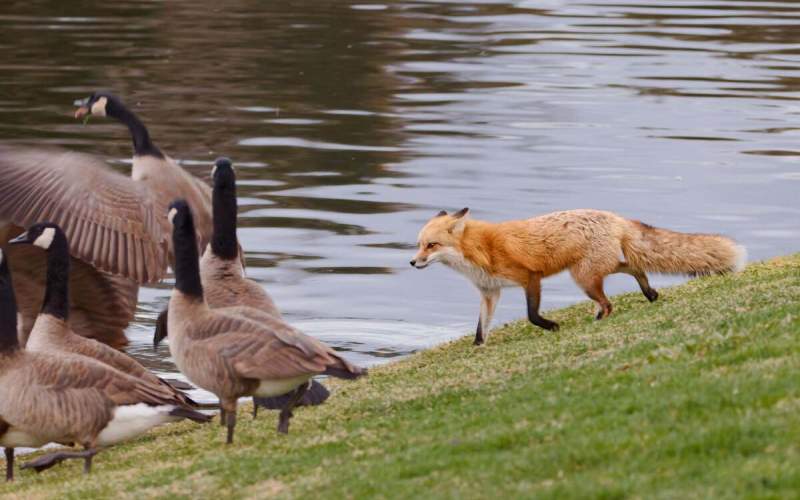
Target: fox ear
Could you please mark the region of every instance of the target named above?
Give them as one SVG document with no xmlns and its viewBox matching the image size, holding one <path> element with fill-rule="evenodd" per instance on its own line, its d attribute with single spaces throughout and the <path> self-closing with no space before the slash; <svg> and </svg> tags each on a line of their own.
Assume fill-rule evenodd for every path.
<svg viewBox="0 0 800 500">
<path fill-rule="evenodd" d="M 447 211 L 445 210 L 441 210 L 441 211 L 437 213 L 435 217 L 447 216 Z"/>
<path fill-rule="evenodd" d="M 453 214 L 452 216 L 455 220 L 452 226 L 449 231 L 452 235 L 459 236 L 463 233 L 468 217 L 467 217 L 469 209 L 465 207 L 461 210 Z"/>
</svg>

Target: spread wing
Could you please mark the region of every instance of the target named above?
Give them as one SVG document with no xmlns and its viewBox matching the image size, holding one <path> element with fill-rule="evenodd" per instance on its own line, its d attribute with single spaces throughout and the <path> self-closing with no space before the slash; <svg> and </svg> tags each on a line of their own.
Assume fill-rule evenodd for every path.
<svg viewBox="0 0 800 500">
<path fill-rule="evenodd" d="M 140 283 L 156 282 L 163 277 L 168 263 L 167 224 L 163 214 L 157 212 L 153 193 L 146 187 L 108 168 L 104 162 L 92 156 L 62 150 L 0 146 L 0 219 L 10 221 L 15 225 L 27 227 L 37 222 L 49 221 L 59 224 L 64 230 L 68 238 L 72 255 L 106 272 L 131 278 Z"/>
</svg>

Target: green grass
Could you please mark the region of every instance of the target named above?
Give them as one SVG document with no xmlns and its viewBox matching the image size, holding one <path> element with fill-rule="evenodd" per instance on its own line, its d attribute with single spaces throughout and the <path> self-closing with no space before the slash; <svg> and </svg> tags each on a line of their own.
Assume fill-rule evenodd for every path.
<svg viewBox="0 0 800 500">
<path fill-rule="evenodd" d="M 0 494 L 24 497 L 188 497 L 199 496 L 329 498 L 377 497 L 456 498 L 568 497 L 615 498 L 783 498 L 800 496 L 800 254 L 750 266 L 739 275 L 698 279 L 661 292 L 660 300 L 650 305 L 640 293 L 613 297 L 614 315 L 600 322 L 592 321 L 593 306 L 587 302 L 545 315 L 562 323 L 559 333 L 548 333 L 520 321 L 495 330 L 484 347 L 473 348 L 470 336 L 372 371 L 368 378 L 354 383 L 331 383 L 334 394 L 325 406 L 297 411 L 289 437 L 275 434 L 276 414 L 264 411 L 254 422 L 247 407 L 240 409 L 235 445 L 225 447 L 222 427 L 179 424 L 164 427 L 136 441 L 99 454 L 91 477 L 82 477 L 79 462 L 66 463 L 44 473 L 20 472 L 16 484 L 0 486 Z"/>
</svg>

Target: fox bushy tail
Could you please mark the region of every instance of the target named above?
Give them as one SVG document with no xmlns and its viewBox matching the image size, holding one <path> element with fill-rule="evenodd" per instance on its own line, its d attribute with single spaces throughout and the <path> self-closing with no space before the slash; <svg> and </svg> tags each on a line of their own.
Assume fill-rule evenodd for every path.
<svg viewBox="0 0 800 500">
<path fill-rule="evenodd" d="M 641 271 L 674 274 L 705 275 L 741 271 L 746 264 L 747 258 L 746 249 L 731 239 L 720 235 L 683 233 L 653 227 L 638 221 L 629 221 L 630 225 L 622 241 L 622 251 L 630 266 Z"/>
</svg>

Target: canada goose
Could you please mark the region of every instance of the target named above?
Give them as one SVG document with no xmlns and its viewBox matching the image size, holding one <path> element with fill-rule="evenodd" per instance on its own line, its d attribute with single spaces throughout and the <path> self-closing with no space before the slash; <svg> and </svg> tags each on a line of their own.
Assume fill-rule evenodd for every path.
<svg viewBox="0 0 800 500">
<path fill-rule="evenodd" d="M 197 222 L 196 226 L 202 249 L 208 242 L 212 232 L 211 189 L 205 182 L 191 175 L 178 165 L 174 160 L 163 153 L 151 140 L 149 132 L 138 116 L 127 108 L 118 97 L 108 92 L 99 91 L 84 99 L 75 103 L 79 106 L 75 112 L 75 118 L 87 118 L 91 116 L 97 116 L 114 118 L 128 127 L 134 147 L 131 176 L 133 180 L 142 182 L 157 194 L 156 198 L 160 206 L 161 214 L 172 200 L 178 198 L 185 199 L 196 215 Z"/>
<path fill-rule="evenodd" d="M 171 203 L 168 217 L 173 226 L 173 247 L 175 251 L 175 286 L 169 304 L 168 327 L 170 334 L 170 351 L 179 369 L 195 384 L 217 395 L 224 413 L 227 427 L 227 443 L 232 443 L 235 424 L 237 399 L 246 396 L 273 397 L 294 391 L 279 415 L 278 432 L 287 433 L 293 408 L 309 387 L 311 376 L 325 374 L 341 378 L 354 379 L 366 374 L 365 370 L 350 364 L 328 346 L 292 328 L 279 318 L 263 315 L 263 321 L 255 322 L 242 316 L 211 309 L 205 301 L 200 275 L 194 224 L 190 208 L 183 199 Z"/>
<path fill-rule="evenodd" d="M 163 277 L 171 257 L 169 228 L 161 216 L 172 199 L 185 197 L 197 214 L 200 242 L 208 242 L 211 234 L 211 188 L 189 174 L 157 149 L 142 122 L 115 97 L 109 94 L 95 93 L 87 102 L 93 114 L 114 117 L 128 125 L 134 138 L 134 156 L 131 178 L 112 171 L 105 162 L 92 156 L 55 149 L 0 146 L 0 238 L 3 243 L 37 221 L 48 220 L 61 225 L 69 240 L 72 259 L 71 290 L 71 326 L 77 334 L 99 340 L 115 347 L 122 347 L 128 343 L 123 331 L 133 318 L 138 297 L 138 284 L 155 283 Z M 21 318 L 19 328 L 23 346 L 40 307 L 43 294 L 44 258 L 29 248 L 9 248 L 2 243 L 1 247 L 10 257 Z M 95 301 L 97 294 L 107 297 L 105 301 Z"/>
<path fill-rule="evenodd" d="M 237 203 L 235 174 L 231 161 L 227 158 L 219 158 L 215 162 L 212 172 L 213 184 L 212 196 L 213 230 L 211 240 L 204 252 L 200 262 L 201 281 L 204 288 L 204 296 L 210 308 L 217 309 L 238 306 L 245 306 L 257 309 L 264 314 L 280 318 L 281 314 L 268 294 L 258 283 L 245 277 L 242 263 L 243 259 L 242 250 L 237 237 Z M 326 400 L 329 394 L 325 386 L 314 380 L 311 387 L 296 406 L 308 406 L 320 404 Z M 268 398 L 253 397 L 253 417 L 257 416 L 259 405 L 268 409 L 282 409 L 286 403 L 286 397 Z M 168 335 L 167 318 L 168 308 L 159 315 L 154 335 L 154 345 L 158 345 L 162 339 Z"/>
<path fill-rule="evenodd" d="M 60 310 L 39 315 L 29 335 L 26 350 L 54 354 L 73 354 L 86 356 L 108 365 L 134 377 L 153 384 L 163 384 L 169 387 L 178 399 L 187 404 L 196 405 L 193 401 L 172 386 L 149 371 L 136 360 L 124 353 L 98 341 L 77 335 L 72 331 L 68 322 L 69 307 L 68 280 L 70 263 L 68 241 L 60 227 L 51 223 L 41 223 L 31 226 L 25 233 L 10 241 L 11 245 L 28 244 L 40 247 L 47 253 L 45 296 L 45 308 L 49 300 L 66 304 L 62 309 L 67 316 L 61 316 Z M 95 300 L 102 301 L 106 297 L 98 296 Z"/>
<path fill-rule="evenodd" d="M 39 446 L 49 442 L 81 444 L 85 449 L 79 452 L 59 451 L 38 458 L 22 466 L 41 471 L 69 458 L 84 458 L 84 472 L 90 471 L 93 456 L 102 448 L 133 438 L 160 424 L 185 418 L 200 422 L 209 422 L 210 417 L 192 409 L 179 400 L 168 388 L 134 378 L 108 366 L 85 357 L 69 355 L 61 356 L 26 351 L 20 346 L 16 328 L 17 315 L 9 265 L 0 250 L 0 388 L 0 444 L 6 447 L 7 478 L 13 478 L 13 448 L 20 446 Z M 63 298 L 53 293 L 45 301 L 41 315 L 67 314 L 68 307 Z"/>
</svg>

